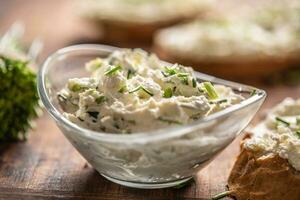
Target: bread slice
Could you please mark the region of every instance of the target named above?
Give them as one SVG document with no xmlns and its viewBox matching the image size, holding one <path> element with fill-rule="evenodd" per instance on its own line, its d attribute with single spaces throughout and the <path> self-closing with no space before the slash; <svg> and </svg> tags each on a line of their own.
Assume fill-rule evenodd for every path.
<svg viewBox="0 0 300 200">
<path fill-rule="evenodd" d="M 234 165 L 228 180 L 228 186 L 232 196 L 239 200 L 246 200 L 250 199 L 261 200 L 300 200 L 300 99 L 296 100 L 288 98 L 270 110 L 265 120 L 256 126 L 244 139 L 241 144 L 241 151 Z"/>
<path fill-rule="evenodd" d="M 269 76 L 270 74 L 279 72 L 290 67 L 292 64 L 300 62 L 296 54 L 284 55 L 280 57 L 275 57 L 255 58 L 246 60 L 242 58 L 237 57 L 224 60 L 217 59 L 213 60 L 209 60 L 205 59 L 201 60 L 190 58 L 185 57 L 183 54 L 181 55 L 168 50 L 167 48 L 163 47 L 158 44 L 156 44 L 154 48 L 154 52 L 162 59 L 172 63 L 178 63 L 182 64 L 186 66 L 192 66 L 196 70 L 208 74 L 226 79 L 239 81 L 248 80 L 254 80 Z"/>
<path fill-rule="evenodd" d="M 241 80 L 248 79 L 259 78 L 270 75 L 270 73 L 277 72 L 289 67 L 291 64 L 300 63 L 299 52 L 300 54 L 300 37 L 299 33 L 300 27 L 299 23 L 300 15 L 298 11 L 300 8 L 300 2 L 291 0 L 288 2 L 272 2 L 263 6 L 257 6 L 244 13 L 246 14 L 233 15 L 227 12 L 222 15 L 208 15 L 200 20 L 195 20 L 189 23 L 177 25 L 160 30 L 155 36 L 154 41 L 154 50 L 160 57 L 168 61 L 181 63 L 192 66 L 199 71 L 229 79 Z M 228 11 L 234 13 L 241 8 L 239 4 Z"/>
<path fill-rule="evenodd" d="M 256 200 L 300 200 L 300 172 L 296 170 L 291 166 L 287 160 L 282 158 L 277 155 L 270 156 L 266 157 L 261 157 L 257 156 L 254 152 L 242 148 L 241 152 L 236 161 L 229 177 L 228 182 L 228 186 L 230 191 L 232 191 L 231 195 L 235 197 L 238 200 L 247 200 L 251 199 Z"/>
</svg>

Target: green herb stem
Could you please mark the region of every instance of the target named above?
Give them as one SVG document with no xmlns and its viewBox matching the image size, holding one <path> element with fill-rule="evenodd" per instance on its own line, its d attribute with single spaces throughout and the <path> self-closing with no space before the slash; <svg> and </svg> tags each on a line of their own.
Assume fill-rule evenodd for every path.
<svg viewBox="0 0 300 200">
<path fill-rule="evenodd" d="M 181 122 L 174 120 L 164 118 L 160 117 L 157 119 L 160 120 L 160 121 L 172 124 L 183 124 Z"/>
<path fill-rule="evenodd" d="M 127 73 L 127 79 L 133 78 L 131 77 L 135 74 L 134 73 L 133 71 L 129 69 Z"/>
<path fill-rule="evenodd" d="M 296 134 L 299 138 L 300 140 L 300 130 L 296 131 Z"/>
<path fill-rule="evenodd" d="M 104 102 L 108 99 L 104 96 L 101 96 L 95 99 L 95 100 L 97 104 L 99 104 Z"/>
<path fill-rule="evenodd" d="M 257 92 L 256 89 L 253 89 L 250 94 L 250 96 L 254 96 L 256 93 Z"/>
<path fill-rule="evenodd" d="M 122 67 L 120 66 L 116 66 L 112 68 L 104 73 L 106 75 L 112 75 L 116 73 L 118 71 L 122 70 Z"/>
<path fill-rule="evenodd" d="M 173 92 L 172 88 L 168 88 L 164 90 L 164 92 L 163 97 L 166 98 L 171 98 L 173 96 Z"/>
<path fill-rule="evenodd" d="M 233 192 L 230 191 L 227 191 L 220 193 L 212 197 L 212 200 L 218 200 L 228 196 Z"/>
<path fill-rule="evenodd" d="M 298 118 L 300 117 L 296 118 L 296 124 L 299 125 L 300 125 L 300 118 Z"/>
<path fill-rule="evenodd" d="M 138 91 L 141 90 L 142 90 L 146 93 L 151 96 L 155 96 L 154 95 L 152 92 L 140 85 L 140 86 L 137 87 L 130 91 L 129 92 L 129 93 L 133 93 Z"/>
<path fill-rule="evenodd" d="M 207 82 L 203 82 L 203 85 L 208 95 L 211 99 L 217 99 L 218 97 L 218 95 L 213 85 L 211 84 L 213 83 Z"/>
<path fill-rule="evenodd" d="M 228 100 L 226 99 L 220 99 L 222 100 L 215 101 L 211 101 L 208 103 L 213 104 L 220 104 L 228 102 Z"/>
<path fill-rule="evenodd" d="M 278 122 L 283 124 L 287 126 L 290 126 L 290 123 L 283 119 L 279 117 L 277 117 L 274 119 Z"/>
<path fill-rule="evenodd" d="M 197 82 L 195 78 L 193 78 L 192 81 L 192 85 L 195 89 L 197 85 Z"/>
</svg>

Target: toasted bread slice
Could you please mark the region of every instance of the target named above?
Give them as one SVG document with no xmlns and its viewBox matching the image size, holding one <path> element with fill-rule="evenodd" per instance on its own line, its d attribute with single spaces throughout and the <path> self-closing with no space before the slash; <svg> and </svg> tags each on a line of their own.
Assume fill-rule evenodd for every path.
<svg viewBox="0 0 300 200">
<path fill-rule="evenodd" d="M 287 160 L 282 158 L 277 155 L 265 157 L 257 157 L 254 152 L 242 148 L 241 152 L 237 159 L 231 172 L 230 176 L 228 180 L 228 186 L 230 191 L 232 191 L 231 195 L 235 197 L 238 200 L 246 200 L 250 199 L 257 200 L 300 200 L 300 172 L 296 170 L 291 166 Z"/>
</svg>

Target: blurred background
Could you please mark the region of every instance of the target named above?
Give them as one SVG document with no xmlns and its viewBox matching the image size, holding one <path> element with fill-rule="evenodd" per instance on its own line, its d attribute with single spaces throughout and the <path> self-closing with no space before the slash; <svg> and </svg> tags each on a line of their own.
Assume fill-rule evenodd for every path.
<svg viewBox="0 0 300 200">
<path fill-rule="evenodd" d="M 134 47 L 143 48 L 149 51 L 157 53 L 159 57 L 166 60 L 192 66 L 199 71 L 233 80 L 245 82 L 263 82 L 269 84 L 297 84 L 300 79 L 299 65 L 300 61 L 300 3 L 296 0 L 283 1 L 277 0 L 252 1 L 248 0 L 243 1 L 231 0 L 218 1 L 214 0 L 97 0 L 55 0 L 49 1 L 29 0 L 25 2 L 20 0 L 1 0 L 0 5 L 0 33 L 4 33 L 16 21 L 23 23 L 26 28 L 24 42 L 28 44 L 35 38 L 39 38 L 43 41 L 44 47 L 40 57 L 40 61 L 44 60 L 49 54 L 62 47 L 75 44 L 86 43 L 96 43 L 107 44 L 122 47 Z"/>
</svg>

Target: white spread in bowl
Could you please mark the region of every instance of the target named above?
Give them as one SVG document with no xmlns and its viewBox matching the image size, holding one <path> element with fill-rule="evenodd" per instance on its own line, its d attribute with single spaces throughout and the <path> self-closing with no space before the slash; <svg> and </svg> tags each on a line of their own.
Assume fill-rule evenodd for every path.
<svg viewBox="0 0 300 200">
<path fill-rule="evenodd" d="M 113 52 L 109 57 L 103 59 L 97 58 L 86 64 L 87 69 L 91 72 L 91 77 L 69 79 L 66 87 L 59 92 L 58 97 L 61 106 L 65 112 L 65 116 L 74 123 L 89 129 L 102 132 L 119 133 L 129 133 L 149 131 L 176 125 L 186 124 L 215 112 L 226 108 L 241 101 L 243 97 L 233 92 L 231 88 L 225 86 L 219 85 L 214 86 L 208 82 L 199 83 L 195 78 L 193 69 L 176 64 L 171 66 L 167 66 L 153 54 L 149 54 L 141 50 L 138 49 L 134 50 L 122 50 Z"/>
</svg>

